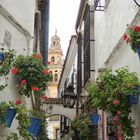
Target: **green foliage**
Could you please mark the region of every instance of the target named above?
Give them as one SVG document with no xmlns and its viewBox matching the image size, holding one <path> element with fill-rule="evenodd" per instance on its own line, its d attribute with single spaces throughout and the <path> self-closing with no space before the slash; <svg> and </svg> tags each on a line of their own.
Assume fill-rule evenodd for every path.
<svg viewBox="0 0 140 140">
<path fill-rule="evenodd" d="M 11 133 L 7 138 L 7 140 L 19 140 L 18 135 L 15 133 Z"/>
<path fill-rule="evenodd" d="M 15 55 L 15 51 L 13 50 L 8 49 L 10 50 L 3 52 L 4 58 L 4 60 L 0 62 L 0 77 L 4 77 L 5 79 L 5 84 L 4 85 L 0 85 L 0 91 L 1 91 L 6 87 L 8 86 L 7 81 L 8 78 L 6 77 L 9 73 L 12 66 L 13 60 L 14 62 Z M 5 50 L 2 48 L 0 48 L 0 50 Z"/>
<path fill-rule="evenodd" d="M 44 74 L 43 72 L 44 70 L 48 70 L 48 68 L 43 65 L 43 62 L 41 57 L 37 58 L 34 57 L 35 54 L 28 56 L 19 55 L 14 63 L 14 68 L 17 69 L 17 74 L 15 75 L 19 84 L 18 86 L 18 90 L 20 94 L 23 94 L 29 97 L 31 95 L 32 87 L 36 87 L 40 90 L 33 91 L 36 92 L 37 94 L 44 95 L 45 93 L 45 91 L 47 87 L 47 82 L 52 79 L 52 76 L 48 73 L 49 74 Z M 22 80 L 26 80 L 26 84 L 22 84 L 21 82 Z"/>
<path fill-rule="evenodd" d="M 91 132 L 89 130 L 89 125 L 91 124 L 91 120 L 88 114 L 81 114 L 81 116 L 77 116 L 72 122 L 71 127 L 72 130 L 74 130 L 74 132 L 79 132 L 80 136 L 85 140 L 90 140 L 91 138 Z"/>
<path fill-rule="evenodd" d="M 139 93 L 139 89 L 136 87 L 140 84 L 138 80 L 137 74 L 133 72 L 129 72 L 127 68 L 119 68 L 113 73 L 114 72 L 110 69 L 105 69 L 107 70 L 102 73 L 101 73 L 94 84 L 89 87 L 89 93 L 91 94 L 92 100 L 92 105 L 96 108 L 102 109 L 112 113 L 113 116 L 117 117 L 117 121 L 113 124 L 116 125 L 121 124 L 122 126 L 122 131 L 123 137 L 128 139 L 128 137 L 132 137 L 131 138 L 135 135 L 134 132 L 134 122 L 129 114 L 131 113 L 131 106 L 132 105 L 128 104 L 127 95 L 131 94 L 135 96 L 138 91 Z"/>
<path fill-rule="evenodd" d="M 140 44 L 140 32 L 136 32 L 135 29 L 135 27 L 134 27 L 130 28 L 130 29 L 128 33 L 131 39 L 130 45 L 132 50 L 135 52 L 136 52 L 136 45 Z"/>
<path fill-rule="evenodd" d="M 1 126 L 5 128 L 6 126 L 6 112 L 9 107 L 9 106 L 10 105 L 5 102 L 1 102 L 0 105 L 0 124 L 3 125 Z"/>
</svg>

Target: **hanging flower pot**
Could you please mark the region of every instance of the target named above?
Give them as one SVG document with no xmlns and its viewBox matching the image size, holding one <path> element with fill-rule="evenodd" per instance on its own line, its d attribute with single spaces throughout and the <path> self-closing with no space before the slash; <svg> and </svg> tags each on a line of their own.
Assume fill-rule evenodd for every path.
<svg viewBox="0 0 140 140">
<path fill-rule="evenodd" d="M 139 96 L 138 94 L 134 95 L 128 95 L 127 97 L 129 105 L 130 104 L 138 104 Z"/>
<path fill-rule="evenodd" d="M 9 129 L 10 128 L 13 120 L 16 114 L 16 110 L 11 108 L 9 108 L 6 113 L 6 125 Z"/>
<path fill-rule="evenodd" d="M 41 119 L 37 118 L 31 118 L 31 123 L 28 129 L 28 130 L 32 136 L 36 137 L 40 134 L 41 128 Z"/>
<path fill-rule="evenodd" d="M 0 61 L 3 61 L 4 60 L 4 56 L 3 52 L 0 52 Z"/>
<path fill-rule="evenodd" d="M 97 126 L 98 126 L 98 122 L 100 117 L 100 115 L 96 114 L 92 114 L 91 116 L 90 114 L 91 122 L 92 120 L 91 124 Z"/>
</svg>

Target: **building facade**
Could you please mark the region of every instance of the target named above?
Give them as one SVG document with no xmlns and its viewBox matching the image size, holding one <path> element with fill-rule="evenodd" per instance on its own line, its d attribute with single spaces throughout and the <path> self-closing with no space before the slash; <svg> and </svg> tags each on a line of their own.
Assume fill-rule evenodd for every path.
<svg viewBox="0 0 140 140">
<path fill-rule="evenodd" d="M 75 26 L 76 32 L 78 37 L 77 42 L 77 72 L 76 76 L 77 81 L 76 84 L 77 92 L 76 90 L 77 98 L 77 105 L 76 103 L 77 115 L 84 112 L 89 113 L 90 109 L 91 109 L 88 103 L 89 102 L 85 102 L 86 107 L 79 109 L 79 105 L 80 97 L 84 95 L 84 96 L 88 96 L 89 94 L 87 89 L 90 84 L 94 83 L 102 70 L 107 67 L 111 67 L 114 72 L 117 68 L 128 66 L 128 70 L 131 72 L 136 72 L 140 80 L 139 63 L 139 59 L 137 54 L 133 53 L 130 46 L 123 41 L 123 35 L 128 31 L 130 26 L 139 26 L 140 22 L 139 13 L 140 13 L 139 8 L 135 1 L 130 1 L 124 0 L 123 2 L 120 0 L 115 1 L 113 0 L 94 0 L 96 1 L 88 0 L 81 0 Z M 96 139 L 103 140 L 110 140 L 111 138 L 108 133 L 108 113 L 102 110 L 96 109 L 97 113 L 100 114 L 100 121 L 97 129 L 93 133 L 93 139 L 98 140 Z M 139 102 L 138 105 L 132 105 L 132 111 L 131 116 L 136 122 L 136 126 L 138 129 L 140 125 L 138 117 L 139 107 Z M 122 140 L 120 127 L 117 131 L 117 136 L 113 138 Z M 139 130 L 132 139 L 138 140 L 140 136 Z M 62 74 L 61 82 L 64 84 L 62 80 L 65 75 Z M 67 60 L 64 66 L 70 64 Z M 69 71 L 70 69 L 65 67 L 65 71 Z M 69 58 L 72 59 L 73 57 Z"/>
</svg>

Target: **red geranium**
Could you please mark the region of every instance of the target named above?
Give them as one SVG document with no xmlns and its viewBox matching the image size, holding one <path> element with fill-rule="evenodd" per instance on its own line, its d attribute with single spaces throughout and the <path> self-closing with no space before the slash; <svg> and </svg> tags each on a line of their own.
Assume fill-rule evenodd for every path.
<svg viewBox="0 0 140 140">
<path fill-rule="evenodd" d="M 48 70 L 44 70 L 43 72 L 44 74 L 48 74 Z"/>
<path fill-rule="evenodd" d="M 123 35 L 123 40 L 126 40 L 128 38 L 126 34 Z"/>
<path fill-rule="evenodd" d="M 24 86 L 26 84 L 26 80 L 22 80 L 21 82 Z"/>
<path fill-rule="evenodd" d="M 37 59 L 40 58 L 40 54 L 34 54 L 34 56 L 33 57 Z"/>
<path fill-rule="evenodd" d="M 22 104 L 22 100 L 16 100 L 15 102 L 15 106 L 16 105 Z"/>
<path fill-rule="evenodd" d="M 135 26 L 134 29 L 135 32 L 140 32 L 140 26 Z"/>
<path fill-rule="evenodd" d="M 40 89 L 37 87 L 32 87 L 32 90 L 37 91 Z"/>
<path fill-rule="evenodd" d="M 15 68 L 13 69 L 12 70 L 12 74 L 16 75 L 18 70 Z"/>
</svg>

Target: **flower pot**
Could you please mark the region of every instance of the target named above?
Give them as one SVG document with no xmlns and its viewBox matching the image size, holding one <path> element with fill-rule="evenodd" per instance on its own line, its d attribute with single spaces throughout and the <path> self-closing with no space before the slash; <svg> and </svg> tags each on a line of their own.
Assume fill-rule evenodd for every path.
<svg viewBox="0 0 140 140">
<path fill-rule="evenodd" d="M 137 50 L 137 54 L 138 54 L 140 60 L 140 45 L 137 45 L 136 50 Z"/>
<path fill-rule="evenodd" d="M 94 114 L 90 115 L 92 123 L 90 124 L 97 126 L 98 126 L 98 122 L 100 117 L 101 116 L 97 114 Z"/>
<path fill-rule="evenodd" d="M 13 120 L 16 114 L 16 110 L 11 108 L 9 108 L 6 113 L 6 125 L 9 129 L 10 128 Z"/>
<path fill-rule="evenodd" d="M 28 131 L 29 131 L 31 135 L 37 137 L 39 134 L 41 130 L 41 119 L 35 118 L 31 118 L 31 123 L 29 127 L 28 126 Z"/>
<path fill-rule="evenodd" d="M 4 57 L 4 55 L 1 51 L 0 53 L 0 61 L 3 61 Z"/>
<path fill-rule="evenodd" d="M 138 104 L 139 96 L 140 95 L 127 95 L 128 103 L 131 104 Z"/>
</svg>

